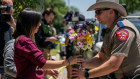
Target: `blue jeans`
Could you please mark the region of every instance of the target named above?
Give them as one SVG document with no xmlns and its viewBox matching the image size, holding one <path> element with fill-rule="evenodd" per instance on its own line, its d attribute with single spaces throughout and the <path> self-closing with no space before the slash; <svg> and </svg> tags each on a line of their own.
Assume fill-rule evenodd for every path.
<svg viewBox="0 0 140 79">
<path fill-rule="evenodd" d="M 1 79 L 4 79 L 4 66 L 0 66 L 0 69 Z"/>
</svg>

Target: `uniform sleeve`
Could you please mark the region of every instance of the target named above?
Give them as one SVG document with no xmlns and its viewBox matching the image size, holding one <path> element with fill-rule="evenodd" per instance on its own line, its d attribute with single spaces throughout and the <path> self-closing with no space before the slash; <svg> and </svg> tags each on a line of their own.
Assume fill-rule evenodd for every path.
<svg viewBox="0 0 140 79">
<path fill-rule="evenodd" d="M 128 29 L 122 29 L 128 32 L 128 38 L 123 41 L 121 40 L 122 38 L 117 37 L 117 34 L 115 34 L 114 39 L 114 43 L 111 54 L 114 56 L 126 56 L 127 57 L 130 49 L 135 38 L 135 34 L 132 30 Z M 123 35 L 122 36 L 123 38 Z"/>
<path fill-rule="evenodd" d="M 25 40 L 23 43 L 21 49 L 25 52 L 23 53 L 25 57 L 35 64 L 39 66 L 41 69 L 43 67 L 46 62 L 46 60 L 43 55 L 42 53 L 33 42 L 32 40 Z"/>
<path fill-rule="evenodd" d="M 100 52 L 103 52 L 104 54 L 104 48 L 102 44 Z M 103 44 L 104 44 L 104 43 L 103 42 Z"/>
<path fill-rule="evenodd" d="M 8 44 L 7 43 L 4 49 L 4 56 L 3 54 L 4 58 L 4 63 L 5 73 L 13 77 L 16 77 L 16 73 L 17 73 L 16 67 L 14 61 L 14 41 L 12 42 Z"/>
</svg>

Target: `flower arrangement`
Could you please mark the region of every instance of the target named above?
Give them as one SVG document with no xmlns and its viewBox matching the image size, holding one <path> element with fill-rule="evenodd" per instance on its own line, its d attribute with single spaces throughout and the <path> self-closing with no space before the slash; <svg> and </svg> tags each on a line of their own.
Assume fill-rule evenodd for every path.
<svg viewBox="0 0 140 79">
<path fill-rule="evenodd" d="M 68 32 L 70 41 L 74 43 L 74 48 L 75 52 L 80 52 L 81 54 L 86 51 L 92 51 L 93 44 L 93 40 L 94 36 L 97 32 L 98 31 L 98 27 L 94 25 L 94 22 L 90 21 L 88 21 L 81 24 L 77 24 L 79 25 L 74 26 L 74 29 L 72 29 Z"/>
</svg>

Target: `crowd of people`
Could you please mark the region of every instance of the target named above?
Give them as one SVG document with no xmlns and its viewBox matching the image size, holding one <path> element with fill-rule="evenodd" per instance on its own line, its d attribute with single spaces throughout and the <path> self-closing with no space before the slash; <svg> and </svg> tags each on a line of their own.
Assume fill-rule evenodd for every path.
<svg viewBox="0 0 140 79">
<path fill-rule="evenodd" d="M 51 60 L 51 56 L 50 53 L 51 49 L 55 47 L 54 42 L 58 40 L 55 36 L 56 34 L 56 30 L 51 23 L 56 14 L 51 8 L 47 8 L 41 15 L 41 12 L 34 10 L 30 8 L 26 8 L 21 11 L 18 16 L 16 24 L 12 16 L 13 8 L 9 11 L 3 11 L 3 13 L 11 13 L 11 20 L 8 22 L 4 22 L 0 21 L 0 74 L 0 78 L 5 79 L 44 79 L 45 75 L 49 75 L 56 79 L 59 73 L 56 69 L 63 66 L 67 66 L 68 75 L 68 79 L 75 77 L 75 79 L 82 79 L 95 78 L 100 77 L 100 79 L 140 79 L 140 37 L 139 32 L 135 26 L 130 22 L 126 19 L 123 19 L 122 16 L 125 17 L 127 16 L 127 12 L 123 6 L 119 4 L 119 0 L 97 0 L 96 3 L 89 7 L 87 11 L 95 10 L 95 16 L 100 24 L 106 25 L 105 32 L 103 38 L 103 44 L 101 50 L 91 59 L 86 61 L 78 55 L 73 57 L 73 49 L 74 51 L 73 45 L 69 39 L 69 35 L 68 32 L 73 28 L 68 26 L 67 30 L 65 43 L 66 45 L 66 59 L 62 60 L 56 61 Z M 13 5 L 12 0 L 3 0 L 3 4 Z M 72 67 L 73 64 L 77 64 L 81 65 L 81 69 L 73 68 Z M 83 63 L 77 63 L 81 61 Z"/>
<path fill-rule="evenodd" d="M 43 13 L 39 12 L 30 8 L 24 8 L 19 14 L 17 20 L 17 22 L 15 23 L 12 17 L 12 10 L 11 13 L 11 21 L 9 22 L 4 22 L 10 29 L 10 23 L 14 28 L 14 32 L 12 36 L 12 31 L 10 30 L 6 27 L 4 28 L 8 29 L 9 35 L 5 35 L 3 38 L 3 39 L 6 38 L 6 41 L 4 41 L 5 43 L 2 50 L 4 50 L 5 51 L 1 52 L 2 55 L 0 56 L 4 56 L 4 66 L 1 64 L 3 69 L 1 69 L 1 73 L 2 79 L 44 79 L 44 74 L 50 75 L 54 77 L 55 79 L 58 75 L 58 71 L 55 69 L 66 65 L 66 66 L 74 64 L 77 64 L 76 60 L 83 61 L 82 59 L 78 58 L 80 56 L 70 57 L 69 59 L 57 61 L 53 61 L 48 59 L 49 57 L 50 48 L 47 48 L 47 47 L 51 47 L 52 43 L 50 42 L 53 42 L 57 40 L 55 37 L 55 28 L 48 24 L 53 20 L 55 13 L 51 8 L 47 8 Z M 12 0 L 5 0 L 3 3 L 14 5 L 13 4 Z M 46 43 L 45 44 L 44 49 L 45 47 L 48 49 L 48 51 L 40 50 L 43 49 L 43 43 Z M 34 38 L 38 38 L 37 39 L 37 41 L 34 42 Z M 40 43 L 40 41 L 38 41 L 38 39 L 41 40 L 41 42 L 43 41 L 45 42 L 42 43 Z M 39 38 L 38 35 L 40 35 L 40 39 Z M 6 37 L 10 38 L 8 40 Z M 42 17 L 43 15 L 43 19 L 41 19 Z M 42 34 L 43 39 L 41 37 Z M 39 21 L 43 20 L 42 21 L 42 22 Z M 1 36 L 3 34 L 2 32 Z M 1 62 L 2 64 L 3 62 L 3 61 Z M 36 37 L 35 35 L 36 32 Z M 41 48 L 39 47 L 42 46 Z M 37 42 L 37 46 L 36 43 Z M 4 47 L 5 45 L 5 49 Z"/>
</svg>

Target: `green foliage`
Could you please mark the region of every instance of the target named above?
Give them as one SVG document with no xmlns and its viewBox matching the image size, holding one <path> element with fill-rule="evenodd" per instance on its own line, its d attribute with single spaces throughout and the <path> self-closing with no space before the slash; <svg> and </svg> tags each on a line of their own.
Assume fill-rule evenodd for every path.
<svg viewBox="0 0 140 79">
<path fill-rule="evenodd" d="M 16 18 L 17 18 L 18 15 L 21 10 L 23 10 L 23 9 L 28 7 L 29 8 L 30 8 L 41 11 L 42 12 L 47 8 L 52 8 L 56 13 L 56 15 L 53 21 L 53 24 L 57 31 L 58 34 L 60 30 L 60 28 L 64 28 L 63 18 L 65 14 L 66 14 L 69 9 L 66 5 L 67 4 L 63 1 L 65 0 L 13 0 L 14 7 L 15 11 L 13 15 L 15 19 Z M 74 11 L 77 10 L 75 11 L 79 10 L 73 7 L 71 8 L 75 10 L 72 11 Z"/>
<path fill-rule="evenodd" d="M 23 9 L 28 7 L 29 8 L 37 9 L 36 5 L 39 5 L 39 0 L 13 0 L 14 7 L 15 11 L 13 15 L 15 19 L 16 17 L 17 19 L 17 17 L 21 10 L 23 10 Z"/>
<path fill-rule="evenodd" d="M 56 13 L 56 15 L 53 21 L 53 24 L 57 31 L 57 34 L 59 31 L 61 30 L 59 29 L 64 27 L 63 18 L 66 13 L 67 13 L 68 9 L 68 8 L 63 0 L 45 0 L 45 8 L 52 8 Z"/>
<path fill-rule="evenodd" d="M 140 5 L 140 0 L 120 0 L 121 5 L 122 4 L 126 4 L 127 6 L 127 11 L 130 13 L 132 13 L 136 10 L 140 10 L 140 6 L 139 3 Z"/>
</svg>

